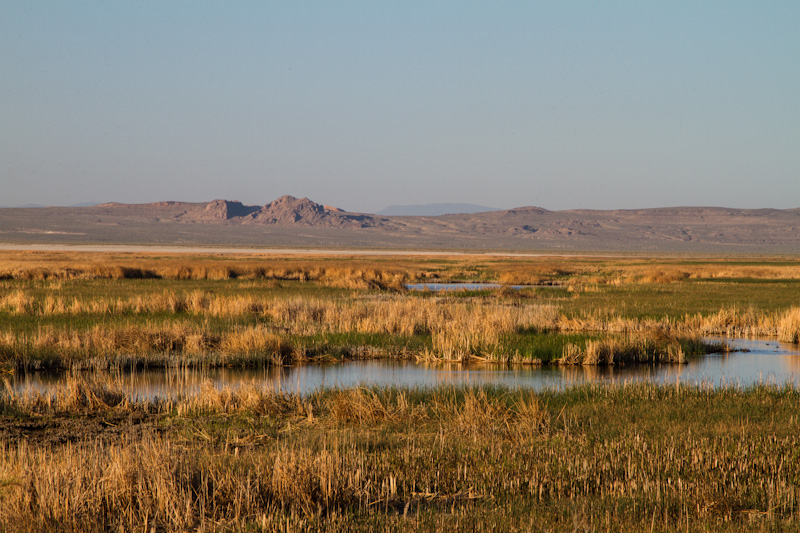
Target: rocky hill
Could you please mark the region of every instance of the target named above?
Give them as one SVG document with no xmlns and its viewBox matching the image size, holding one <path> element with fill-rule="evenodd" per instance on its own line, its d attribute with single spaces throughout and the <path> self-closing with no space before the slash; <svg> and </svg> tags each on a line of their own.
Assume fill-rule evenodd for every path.
<svg viewBox="0 0 800 533">
<path fill-rule="evenodd" d="M 349 213 L 341 209 L 322 205 L 305 198 L 298 199 L 292 196 L 285 195 L 267 204 L 254 213 L 250 219 L 243 219 L 241 223 L 268 224 L 313 227 L 358 228 L 378 227 L 390 225 L 388 218 L 371 215 Z"/>
</svg>

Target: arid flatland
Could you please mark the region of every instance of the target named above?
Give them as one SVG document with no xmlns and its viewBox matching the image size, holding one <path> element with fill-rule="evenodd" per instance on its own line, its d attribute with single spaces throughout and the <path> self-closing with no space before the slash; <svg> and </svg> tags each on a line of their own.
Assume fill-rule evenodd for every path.
<svg viewBox="0 0 800 533">
<path fill-rule="evenodd" d="M 535 207 L 523 207 L 502 211 L 422 217 L 394 217 L 346 212 L 308 200 L 285 196 L 263 206 L 253 206 L 222 200 L 205 203 L 161 202 L 150 204 L 111 204 L 74 208 L 0 208 L 0 243 L 105 243 L 109 244 L 218 245 L 252 247 L 352 248 L 433 250 L 584 251 L 614 251 L 716 253 L 796 253 L 800 248 L 800 210 L 744 209 L 697 207 L 604 211 L 551 211 Z"/>
</svg>

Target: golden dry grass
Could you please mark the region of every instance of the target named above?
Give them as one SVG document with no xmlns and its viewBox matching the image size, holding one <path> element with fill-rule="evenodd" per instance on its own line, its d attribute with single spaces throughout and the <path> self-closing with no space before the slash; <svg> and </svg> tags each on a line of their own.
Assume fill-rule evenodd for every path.
<svg viewBox="0 0 800 533">
<path fill-rule="evenodd" d="M 90 254 L 7 252 L 0 255 L 0 271 L 6 279 L 0 286 L 0 311 L 7 319 L 0 332 L 0 355 L 13 364 L 36 367 L 60 360 L 68 367 L 102 366 L 111 354 L 139 358 L 153 364 L 174 364 L 194 358 L 198 364 L 228 364 L 254 356 L 259 361 L 287 362 L 330 352 L 385 356 L 389 354 L 443 361 L 474 359 L 515 361 L 514 337 L 534 332 L 601 334 L 609 338 L 595 339 L 585 346 L 566 346 L 559 360 L 563 363 L 604 364 L 635 359 L 654 351 L 640 342 L 651 331 L 688 339 L 708 335 L 776 337 L 790 342 L 798 340 L 796 308 L 759 309 L 751 306 L 723 306 L 712 312 L 692 313 L 690 303 L 684 316 L 619 312 L 615 301 L 583 309 L 580 304 L 589 294 L 627 283 L 629 293 L 649 293 L 644 305 L 661 298 L 658 286 L 690 279 L 749 276 L 753 279 L 795 279 L 800 271 L 795 262 L 774 260 L 760 266 L 717 259 L 692 262 L 670 259 L 527 258 L 489 259 L 473 257 L 413 258 L 361 258 L 236 256 L 184 256 L 160 257 L 153 254 Z M 559 284 L 569 288 L 568 296 L 549 297 L 546 290 L 518 292 L 498 289 L 493 296 L 410 295 L 402 290 L 406 281 L 462 279 Z M 657 360 L 682 361 L 686 356 L 674 342 L 666 342 Z M 361 345 L 357 336 L 380 335 L 394 338 L 385 350 L 379 345 Z M 353 345 L 327 346 L 321 337 L 353 334 Z M 413 355 L 402 348 L 404 341 L 419 336 Z M 149 278 L 163 279 L 117 283 L 118 278 Z M 199 279 L 229 280 L 224 283 L 195 283 Z M 292 290 L 274 289 L 287 280 Z M 104 288 L 100 294 L 83 286 Z M 99 277 L 113 281 L 84 281 Z"/>
<path fill-rule="evenodd" d="M 800 500 L 793 463 L 799 444 L 796 389 L 717 390 L 648 384 L 582 388 L 556 393 L 483 389 L 437 389 L 432 391 L 348 389 L 300 397 L 251 387 L 220 391 L 208 386 L 197 396 L 166 402 L 132 402 L 115 392 L 114 384 L 75 380 L 47 394 L 0 392 L 3 426 L 29 433 L 25 436 L 0 435 L 0 529 L 6 531 L 200 531 L 314 529 L 351 530 L 457 528 L 465 523 L 469 529 L 577 529 L 662 530 L 797 529 Z M 54 442 L 26 422 L 32 418 L 70 436 Z"/>
<path fill-rule="evenodd" d="M 695 258 L 688 259 L 665 256 L 657 258 L 621 257 L 612 258 L 583 256 L 569 257 L 490 258 L 465 255 L 443 256 L 436 258 L 407 256 L 388 259 L 380 256 L 336 257 L 322 255 L 238 254 L 234 257 L 218 254 L 183 254 L 168 256 L 152 253 L 124 253 L 102 252 L 89 253 L 59 252 L 3 251 L 0 255 L 0 279 L 36 280 L 83 279 L 135 279 L 155 277 L 174 280 L 223 280 L 235 278 L 311 281 L 319 281 L 335 286 L 362 288 L 390 287 L 407 280 L 480 280 L 511 284 L 534 285 L 572 278 L 583 283 L 672 283 L 687 279 L 800 279 L 800 264 L 787 257 L 747 259 Z"/>
<path fill-rule="evenodd" d="M 19 252 L 5 251 L 0 254 L 0 279 L 43 281 L 49 280 L 98 279 L 140 279 L 155 278 L 173 280 L 209 280 L 252 279 L 316 281 L 347 288 L 399 288 L 405 279 L 415 279 L 423 274 L 413 267 L 413 261 L 400 261 L 396 267 L 370 257 L 355 263 L 351 260 L 319 256 L 299 258 L 295 256 L 238 254 L 235 258 L 222 255 L 182 255 L 165 257 L 160 254 L 136 253 L 121 253 Z"/>
<path fill-rule="evenodd" d="M 677 347 L 674 339 L 718 335 L 731 336 L 771 336 L 794 343 L 798 337 L 798 308 L 768 312 L 728 307 L 712 314 L 687 315 L 682 318 L 629 318 L 608 310 L 565 316 L 555 304 L 528 302 L 520 306 L 515 300 L 493 299 L 472 300 L 446 297 L 410 298 L 395 293 L 377 297 L 339 298 L 277 297 L 169 291 L 118 298 L 94 297 L 66 297 L 50 294 L 35 296 L 30 289 L 17 289 L 0 296 L 0 312 L 36 317 L 103 316 L 142 316 L 145 323 L 105 323 L 78 330 L 45 324 L 31 331 L 0 330 L 0 351 L 8 357 L 31 360 L 41 353 L 55 354 L 74 365 L 84 356 L 102 358 L 119 353 L 135 355 L 157 354 L 199 358 L 205 364 L 230 362 L 234 356 L 259 356 L 259 360 L 279 362 L 305 358 L 304 347 L 294 346 L 289 337 L 352 333 L 389 335 L 409 338 L 415 335 L 430 335 L 430 347 L 415 355 L 424 360 L 460 361 L 469 359 L 506 360 L 515 353 L 510 335 L 526 331 L 615 334 L 616 338 L 590 342 L 584 349 L 567 346 L 560 363 L 605 364 L 635 360 L 683 362 L 686 356 Z M 664 351 L 656 359 L 650 332 L 661 332 L 674 340 L 663 343 Z M 221 331 L 214 333 L 192 318 L 231 320 Z M 153 314 L 170 315 L 167 323 L 149 321 Z M 236 319 L 259 320 L 259 326 L 237 324 Z"/>
<path fill-rule="evenodd" d="M 780 318 L 778 322 L 778 339 L 784 342 L 800 343 L 800 307 L 793 307 L 785 312 Z"/>
<path fill-rule="evenodd" d="M 99 324 L 85 330 L 67 330 L 48 326 L 42 327 L 31 333 L 0 332 L 0 352 L 11 358 L 16 358 L 21 366 L 36 368 L 43 366 L 42 358 L 57 357 L 61 362 L 60 366 L 73 369 L 86 368 L 105 368 L 111 365 L 125 364 L 128 359 L 158 366 L 177 364 L 226 365 L 242 359 L 264 361 L 280 364 L 290 359 L 294 354 L 291 343 L 262 326 L 237 327 L 216 335 L 194 325 L 174 321 L 168 325 L 157 324 L 110 326 Z"/>
</svg>

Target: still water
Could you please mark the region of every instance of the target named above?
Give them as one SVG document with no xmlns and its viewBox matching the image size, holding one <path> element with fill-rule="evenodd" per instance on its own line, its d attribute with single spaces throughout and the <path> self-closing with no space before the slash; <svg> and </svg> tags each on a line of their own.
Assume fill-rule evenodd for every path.
<svg viewBox="0 0 800 533">
<path fill-rule="evenodd" d="M 715 386 L 734 385 L 746 386 L 760 383 L 800 385 L 800 346 L 770 340 L 726 339 L 738 351 L 725 354 L 713 354 L 695 359 L 684 365 L 632 365 L 619 367 L 571 366 L 528 366 L 437 364 L 382 360 L 356 361 L 332 364 L 315 364 L 259 369 L 163 369 L 113 374 L 114 380 L 133 399 L 150 399 L 190 395 L 209 385 L 219 388 L 253 384 L 287 392 L 305 393 L 321 388 L 363 386 L 393 386 L 430 387 L 440 385 L 498 385 L 536 389 L 557 388 L 588 382 L 629 382 L 647 380 L 660 383 L 697 383 Z M 68 374 L 29 373 L 9 376 L 10 385 L 18 391 L 33 390 L 44 391 L 65 382 Z"/>
<path fill-rule="evenodd" d="M 466 282 L 456 282 L 438 283 L 432 282 L 430 283 L 410 283 L 405 285 L 406 289 L 410 290 L 421 291 L 427 290 L 435 292 L 462 291 L 475 291 L 493 289 L 498 289 L 504 287 L 508 287 L 512 289 L 519 290 L 526 288 L 552 288 L 551 286 L 515 285 L 502 285 L 494 283 Z"/>
</svg>

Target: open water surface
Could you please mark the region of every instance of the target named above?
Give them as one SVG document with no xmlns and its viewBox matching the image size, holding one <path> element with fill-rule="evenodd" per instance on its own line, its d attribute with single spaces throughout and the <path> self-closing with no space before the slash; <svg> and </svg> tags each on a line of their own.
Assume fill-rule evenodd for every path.
<svg viewBox="0 0 800 533">
<path fill-rule="evenodd" d="M 742 351 L 698 357 L 683 365 L 573 366 L 538 366 L 482 364 L 467 365 L 386 360 L 354 361 L 330 364 L 314 364 L 256 369 L 179 369 L 173 368 L 111 374 L 132 399 L 149 399 L 192 395 L 208 385 L 218 388 L 254 385 L 288 392 L 307 393 L 320 388 L 366 386 L 431 387 L 441 385 L 497 385 L 535 389 L 560 388 L 588 382 L 629 382 L 646 380 L 661 383 L 707 384 L 713 386 L 739 385 L 746 386 L 762 383 L 781 385 L 790 384 L 800 386 L 800 346 L 771 340 L 715 339 L 728 341 L 731 346 Z M 17 391 L 36 390 L 43 391 L 65 383 L 70 374 L 27 373 L 8 376 L 10 384 Z M 107 378 L 109 374 L 99 374 L 98 378 Z"/>
<path fill-rule="evenodd" d="M 435 292 L 464 291 L 474 291 L 496 289 L 507 287 L 515 290 L 519 290 L 527 288 L 551 288 L 554 286 L 546 285 L 503 285 L 495 283 L 485 282 L 486 283 L 476 282 L 427 282 L 423 283 L 409 283 L 404 286 L 409 290 L 420 291 L 427 290 Z"/>
</svg>

